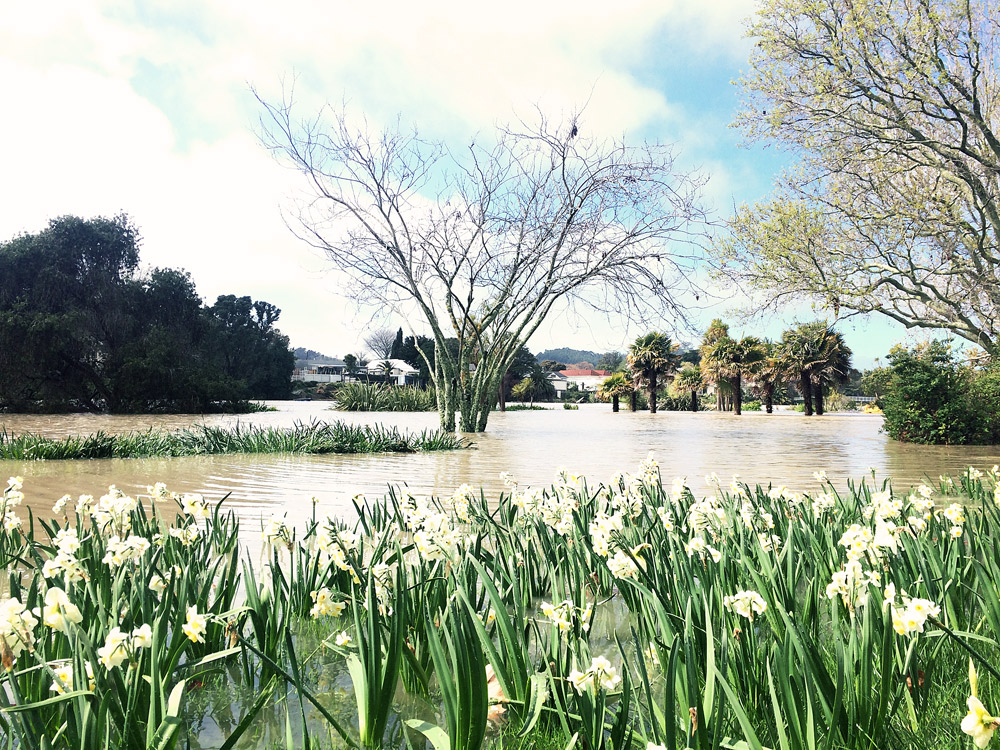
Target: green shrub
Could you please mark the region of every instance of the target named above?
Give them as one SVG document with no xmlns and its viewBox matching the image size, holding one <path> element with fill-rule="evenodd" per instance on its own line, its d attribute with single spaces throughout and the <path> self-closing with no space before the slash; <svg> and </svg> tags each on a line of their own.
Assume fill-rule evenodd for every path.
<svg viewBox="0 0 1000 750">
<path fill-rule="evenodd" d="M 910 350 L 897 347 L 889 355 L 891 374 L 888 387 L 882 399 L 885 418 L 884 430 L 894 439 L 906 442 L 929 444 L 958 444 L 981 443 L 988 439 L 987 421 L 982 411 L 971 401 L 972 379 L 971 371 L 956 361 L 948 345 L 942 342 L 932 342 Z M 993 381 L 986 381 L 983 387 L 987 388 Z"/>
<path fill-rule="evenodd" d="M 743 411 L 762 411 L 762 405 L 760 400 L 752 400 L 750 401 L 743 402 L 741 407 Z"/>
</svg>

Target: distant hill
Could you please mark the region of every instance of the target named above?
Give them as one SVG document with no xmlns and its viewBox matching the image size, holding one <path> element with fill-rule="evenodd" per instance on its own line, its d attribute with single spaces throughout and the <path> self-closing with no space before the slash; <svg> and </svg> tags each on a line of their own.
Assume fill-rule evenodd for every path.
<svg viewBox="0 0 1000 750">
<path fill-rule="evenodd" d="M 297 361 L 302 362 L 310 362 L 317 363 L 332 362 L 336 359 L 319 352 L 302 347 L 298 347 L 294 349 L 294 355 Z"/>
<path fill-rule="evenodd" d="M 595 363 L 601 358 L 601 354 L 592 351 L 571 349 L 572 348 L 559 348 L 542 351 L 536 355 L 536 360 L 540 362 L 548 360 L 566 364 L 573 364 L 581 362 L 588 362 Z"/>
</svg>

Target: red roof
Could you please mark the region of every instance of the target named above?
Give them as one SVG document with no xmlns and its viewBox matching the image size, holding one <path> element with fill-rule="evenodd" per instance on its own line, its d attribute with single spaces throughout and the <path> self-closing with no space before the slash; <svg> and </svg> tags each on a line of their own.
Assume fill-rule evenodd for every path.
<svg viewBox="0 0 1000 750">
<path fill-rule="evenodd" d="M 602 370 L 584 369 L 562 370 L 560 374 L 567 377 L 592 376 L 599 376 L 603 377 L 611 374 L 610 372 Z"/>
</svg>

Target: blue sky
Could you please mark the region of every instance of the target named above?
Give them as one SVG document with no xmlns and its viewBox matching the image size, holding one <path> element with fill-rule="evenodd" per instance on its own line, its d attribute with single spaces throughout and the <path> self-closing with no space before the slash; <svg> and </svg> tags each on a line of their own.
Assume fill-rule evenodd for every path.
<svg viewBox="0 0 1000 750">
<path fill-rule="evenodd" d="M 463 139 L 537 107 L 557 117 L 590 100 L 582 122 L 593 134 L 675 142 L 685 164 L 710 174 L 705 198 L 721 221 L 736 204 L 766 196 L 774 175 L 793 157 L 773 149 L 740 147 L 740 134 L 729 127 L 740 94 L 734 85 L 751 47 L 742 35 L 742 19 L 753 11 L 753 0 L 641 0 L 615 3 L 515 1 L 479 11 L 466 2 L 351 4 L 296 0 L 277 5 L 256 0 L 172 0 L 161 2 L 54 0 L 43 4 L 7 3 L 0 10 L 0 77 L 8 106 L 0 127 L 4 179 L 0 185 L 0 239 L 39 229 L 53 216 L 129 213 L 144 233 L 143 260 L 148 265 L 182 267 L 191 272 L 204 298 L 230 292 L 267 300 L 283 309 L 279 325 L 295 344 L 339 355 L 357 349 L 369 325 L 400 325 L 353 309 L 339 292 L 342 281 L 314 251 L 298 242 L 284 226 L 281 209 L 300 187 L 298 175 L 276 163 L 257 143 L 253 129 L 258 110 L 249 85 L 268 97 L 278 96 L 283 81 L 297 74 L 296 92 L 305 113 L 326 101 L 342 102 L 377 125 L 400 115 L 434 138 Z M 528 345 L 536 351 L 555 345 L 598 350 L 623 347 L 641 331 L 618 322 L 565 313 L 554 316 Z M 882 320 L 844 322 L 843 327 L 859 366 L 866 367 L 907 335 Z M 777 336 L 788 323 L 829 314 L 803 306 L 770 319 L 749 321 L 731 312 L 732 301 L 722 301 L 699 317 L 727 316 L 735 332 Z"/>
</svg>

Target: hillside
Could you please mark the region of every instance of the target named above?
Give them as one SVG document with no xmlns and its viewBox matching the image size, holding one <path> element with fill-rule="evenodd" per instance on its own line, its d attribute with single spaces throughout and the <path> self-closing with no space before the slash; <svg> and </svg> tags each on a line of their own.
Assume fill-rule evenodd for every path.
<svg viewBox="0 0 1000 750">
<path fill-rule="evenodd" d="M 569 348 L 559 348 L 555 349 L 549 349 L 541 352 L 536 355 L 536 359 L 540 362 L 548 360 L 566 364 L 572 364 L 580 362 L 588 362 L 595 363 L 601 358 L 601 354 L 592 351 L 582 350 L 577 350 Z"/>
</svg>

